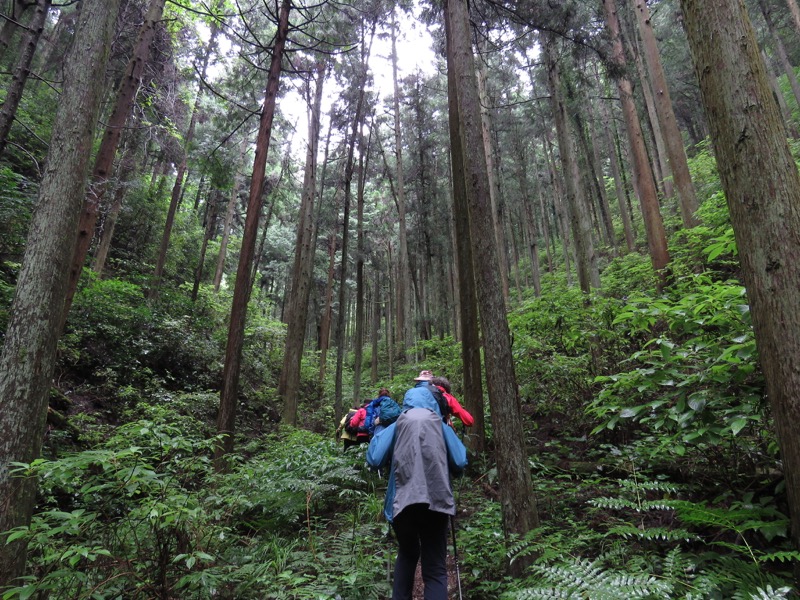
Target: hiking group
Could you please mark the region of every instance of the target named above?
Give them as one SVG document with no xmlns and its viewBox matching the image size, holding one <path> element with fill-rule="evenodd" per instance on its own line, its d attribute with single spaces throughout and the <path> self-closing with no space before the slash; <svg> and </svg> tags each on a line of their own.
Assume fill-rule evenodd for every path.
<svg viewBox="0 0 800 600">
<path fill-rule="evenodd" d="M 447 533 L 455 513 L 455 500 L 450 479 L 452 475 L 461 475 L 467 464 L 467 450 L 452 427 L 452 416 L 459 418 L 465 426 L 473 425 L 473 418 L 450 392 L 450 383 L 445 377 L 434 377 L 432 371 L 424 370 L 415 378 L 415 385 L 404 394 L 402 408 L 391 398 L 388 389 L 382 388 L 376 399 L 365 402 L 342 420 L 340 427 L 345 448 L 369 440 L 366 458 L 368 465 L 374 469 L 389 468 L 384 514 L 394 531 L 398 544 L 398 551 L 394 571 L 392 600 L 411 600 L 417 564 L 421 561 L 425 600 L 447 600 Z"/>
</svg>

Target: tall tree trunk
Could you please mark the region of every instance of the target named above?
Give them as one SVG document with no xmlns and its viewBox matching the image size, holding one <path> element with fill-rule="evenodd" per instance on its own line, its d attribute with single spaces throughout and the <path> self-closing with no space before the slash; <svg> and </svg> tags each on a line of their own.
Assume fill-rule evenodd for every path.
<svg viewBox="0 0 800 600">
<path fill-rule="evenodd" d="M 508 304 L 510 295 L 509 286 L 509 271 L 505 248 L 505 237 L 503 233 L 502 224 L 499 207 L 500 201 L 498 174 L 493 145 L 491 119 L 489 112 L 489 102 L 486 87 L 485 68 L 481 60 L 476 60 L 476 73 L 480 100 L 482 136 L 487 165 L 488 183 L 492 208 L 493 219 L 492 223 L 500 265 L 500 274 L 504 301 Z"/>
<path fill-rule="evenodd" d="M 587 167 L 587 174 L 590 186 L 594 188 L 597 198 L 601 222 L 598 226 L 602 231 L 608 243 L 617 255 L 618 250 L 608 202 L 605 192 L 603 179 L 599 164 L 595 159 L 595 153 L 589 142 L 587 135 L 587 126 L 576 108 L 573 117 L 578 134 L 578 138 L 583 152 Z M 571 85 L 569 94 L 575 94 Z"/>
<path fill-rule="evenodd" d="M 643 139 L 641 127 L 633 98 L 632 85 L 624 74 L 626 66 L 622 44 L 620 40 L 620 30 L 615 0 L 603 0 L 606 19 L 612 41 L 612 61 L 618 74 L 616 81 L 618 88 L 632 160 L 636 193 L 639 199 L 645 227 L 649 252 L 654 269 L 660 273 L 669 263 L 666 235 L 660 210 L 655 183 Z"/>
<path fill-rule="evenodd" d="M 604 131 L 615 187 L 626 243 L 627 250 L 632 253 L 635 249 L 635 240 L 629 212 L 626 205 L 626 197 L 624 185 L 622 178 L 620 161 L 616 150 L 615 135 L 611 128 L 613 124 L 610 113 L 607 106 L 601 102 L 601 115 L 604 125 Z"/>
<path fill-rule="evenodd" d="M 283 410 L 282 419 L 284 423 L 296 426 L 301 364 L 308 318 L 308 307 L 311 289 L 316 243 L 316 226 L 314 220 L 314 203 L 317 190 L 317 159 L 320 130 L 321 106 L 326 68 L 324 63 L 319 63 L 317 67 L 315 92 L 312 101 L 309 82 L 308 87 L 309 109 L 307 151 L 302 194 L 295 249 L 295 256 L 290 285 L 287 331 L 283 364 L 278 386 L 278 396 L 283 399 Z"/>
<path fill-rule="evenodd" d="M 481 119 L 478 90 L 472 51 L 468 9 L 465 0 L 449 0 L 444 4 L 448 17 L 447 30 L 448 70 L 453 69 L 459 121 L 460 138 L 463 155 L 465 190 L 470 217 L 470 240 L 476 272 L 476 286 L 485 353 L 487 384 L 494 426 L 501 508 L 505 535 L 521 535 L 538 526 L 538 514 L 531 484 L 531 476 L 522 424 L 522 417 L 509 330 L 499 278 L 499 264 L 494 236 L 485 235 L 484 227 L 492 218 L 485 154 L 482 149 Z M 525 560 L 510 564 L 511 572 L 518 573 L 525 569 Z"/>
<path fill-rule="evenodd" d="M 450 10 L 445 10 L 445 21 L 447 32 L 447 102 L 450 132 L 450 158 L 453 186 L 453 228 L 456 247 L 456 263 L 458 267 L 458 296 L 461 345 L 461 362 L 464 372 L 464 406 L 475 419 L 472 430 L 465 440 L 467 448 L 476 453 L 482 452 L 486 446 L 486 419 L 483 407 L 483 382 L 481 372 L 481 342 L 478 318 L 478 294 L 475 283 L 475 263 L 473 259 L 470 228 L 471 217 L 467 196 L 467 167 L 464 161 L 464 150 L 461 139 L 461 118 L 459 114 L 458 95 L 450 29 Z"/>
<path fill-rule="evenodd" d="M 191 301 L 196 302 L 199 292 L 199 288 L 202 282 L 205 264 L 205 259 L 209 242 L 212 238 L 216 229 L 220 202 L 222 194 L 219 190 L 213 189 L 207 197 L 204 222 L 205 227 L 197 266 L 195 270 L 193 286 L 191 294 Z"/>
<path fill-rule="evenodd" d="M 349 219 L 352 194 L 352 180 L 354 172 L 354 149 L 365 120 L 365 88 L 368 71 L 368 65 L 375 28 L 374 21 L 371 26 L 370 36 L 368 44 L 362 34 L 362 50 L 360 71 L 354 83 L 358 92 L 347 149 L 344 178 L 344 198 L 342 244 L 339 296 L 339 311 L 337 316 L 336 339 L 335 345 L 337 350 L 335 381 L 334 416 L 337 424 L 343 413 L 342 394 L 343 363 L 345 348 L 346 300 L 349 230 Z"/>
<path fill-rule="evenodd" d="M 221 443 L 216 446 L 213 465 L 218 472 L 226 471 L 228 467 L 227 455 L 233 450 L 240 369 L 247 309 L 252 283 L 250 270 L 254 260 L 260 214 L 263 202 L 267 158 L 281 70 L 281 63 L 288 32 L 291 0 L 282 0 L 265 95 L 256 142 L 256 151 L 241 248 L 235 283 L 223 371 L 223 380 L 217 424 L 217 431 L 222 437 Z"/>
<path fill-rule="evenodd" d="M 0 533 L 28 524 L 35 506 L 36 478 L 12 475 L 11 464 L 15 462 L 29 463 L 39 457 L 43 437 L 57 344 L 61 331 L 61 318 L 69 271 L 68 259 L 73 245 L 85 188 L 94 132 L 100 111 L 102 83 L 108 58 L 113 28 L 119 7 L 119 0 L 83 0 L 86 6 L 76 26 L 75 37 L 65 64 L 65 82 L 54 121 L 45 170 L 40 184 L 23 263 L 18 279 L 0 360 L 0 499 Z M 7 545 L 3 536 L 0 540 L 0 588 L 9 585 L 23 573 L 26 547 L 20 540 Z"/>
<path fill-rule="evenodd" d="M 365 143 L 363 136 L 359 136 L 359 156 L 357 194 L 356 264 L 356 298 L 354 344 L 354 357 L 353 396 L 355 402 L 361 397 L 361 382 L 365 323 L 364 296 L 365 292 L 364 269 L 365 242 L 364 235 L 364 201 L 366 174 L 368 161 L 369 143 Z"/>
<path fill-rule="evenodd" d="M 790 12 L 794 26 L 798 34 L 800 34 L 800 6 L 798 6 L 797 0 L 786 0 L 787 4 L 789 8 Z"/>
<path fill-rule="evenodd" d="M 210 39 L 203 55 L 202 65 L 200 71 L 200 84 L 195 99 L 187 131 L 184 137 L 180 160 L 177 167 L 177 172 L 171 194 L 170 202 L 154 271 L 148 292 L 148 298 L 153 299 L 157 298 L 166 262 L 170 239 L 176 213 L 183 195 L 184 178 L 187 168 L 188 151 L 193 141 L 197 118 L 200 108 L 200 104 L 205 88 L 202 83 L 205 79 L 210 59 L 216 48 L 216 39 L 219 32 L 216 20 L 212 20 L 210 28 Z M 202 265 L 199 265 L 199 272 L 202 273 Z M 196 291 L 193 295 L 193 301 L 196 297 Z M 207 238 L 203 243 L 207 245 Z"/>
<path fill-rule="evenodd" d="M 397 312 L 397 333 L 401 346 L 401 353 L 405 362 L 409 361 L 407 353 L 412 344 L 411 309 L 410 295 L 411 291 L 408 248 L 406 226 L 406 213 L 405 190 L 400 117 L 400 95 L 397 64 L 398 60 L 396 43 L 397 33 L 396 15 L 393 9 L 392 16 L 392 69 L 394 92 L 393 102 L 396 168 L 396 195 L 398 214 L 399 233 L 398 242 L 398 281 L 395 287 L 397 294 L 396 308 Z"/>
<path fill-rule="evenodd" d="M 320 327 L 320 348 L 319 383 L 324 381 L 331 330 L 332 314 L 333 288 L 335 270 L 336 232 L 335 230 L 329 235 L 328 244 L 328 256 L 329 260 L 327 281 L 325 291 L 325 296 L 323 314 Z"/>
<path fill-rule="evenodd" d="M 21 46 L 21 50 L 13 73 L 12 80 L 6 90 L 6 96 L 0 111 L 0 157 L 4 152 L 11 129 L 31 68 L 32 61 L 40 38 L 43 31 L 48 11 L 52 0 L 37 0 L 35 10 L 27 32 Z"/>
<path fill-rule="evenodd" d="M 714 145 L 718 168 L 730 212 L 752 317 L 756 341 L 781 450 L 791 524 L 791 536 L 796 548 L 800 550 L 800 438 L 797 434 L 797 425 L 800 421 L 800 302 L 800 211 L 800 175 L 786 140 L 780 114 L 773 100 L 753 29 L 742 0 L 682 0 L 687 32 Z"/>
<path fill-rule="evenodd" d="M 382 303 L 381 299 L 382 295 L 380 292 L 380 279 L 381 273 L 375 264 L 374 273 L 374 278 L 372 294 L 372 311 L 373 323 L 370 334 L 371 336 L 371 361 L 370 382 L 373 386 L 377 383 L 378 377 L 378 372 L 379 334 L 381 322 Z"/>
<path fill-rule="evenodd" d="M 645 0 L 634 0 L 634 6 L 640 33 L 644 46 L 645 58 L 652 81 L 658 120 L 664 135 L 664 140 L 675 187 L 679 197 L 682 221 L 685 228 L 695 227 L 698 222 L 695 216 L 698 204 L 691 178 L 682 137 L 675 118 L 673 107 L 650 19 L 649 13 Z"/>
<path fill-rule="evenodd" d="M 215 272 L 214 281 L 214 292 L 218 293 L 220 289 L 222 280 L 224 274 L 227 251 L 227 247 L 229 242 L 233 218 L 238 200 L 243 178 L 242 174 L 237 170 L 234 179 L 234 184 L 227 205 L 222 234 Z M 243 136 L 240 148 L 240 157 L 239 164 L 244 164 L 247 155 L 248 141 L 247 136 Z"/>
<path fill-rule="evenodd" d="M 103 273 L 113 237 L 115 227 L 127 190 L 130 185 L 136 165 L 136 154 L 139 141 L 141 136 L 132 134 L 126 143 L 126 147 L 118 169 L 116 187 L 111 207 L 103 220 L 100 235 L 100 241 L 92 263 L 92 270 L 100 277 Z"/>
<path fill-rule="evenodd" d="M 35 4 L 26 0 L 10 0 L 11 9 L 10 13 L 6 15 L 0 28 L 0 61 L 4 58 L 6 51 L 10 45 L 14 34 L 17 29 L 21 29 L 26 26 L 23 22 L 24 13 Z"/>
<path fill-rule="evenodd" d="M 769 32 L 772 39 L 775 52 L 786 75 L 798 106 L 800 108 L 800 84 L 794 69 L 789 60 L 786 49 L 778 33 L 773 20 L 771 10 L 763 0 L 758 1 L 760 10 L 765 20 Z"/>
<path fill-rule="evenodd" d="M 555 54 L 555 39 L 552 34 L 548 34 L 544 45 L 552 107 L 558 139 L 558 143 L 563 172 L 563 179 L 566 189 L 566 199 L 576 255 L 576 264 L 579 284 L 583 292 L 588 294 L 592 288 L 598 288 L 600 284 L 596 255 L 592 238 L 592 223 L 584 192 L 580 184 L 580 175 L 570 129 L 570 120 L 561 87 L 559 68 Z"/>
<path fill-rule="evenodd" d="M 543 190 L 544 186 L 544 176 L 539 170 L 537 177 L 536 194 L 540 217 L 539 221 L 541 234 L 545 242 L 546 257 L 548 270 L 549 274 L 554 272 L 554 263 L 553 256 L 555 244 L 553 239 L 553 250 L 551 250 L 551 227 L 547 207 L 545 206 Z M 534 236 L 539 232 L 534 230 Z M 534 211 L 532 206 L 531 213 L 533 215 Z"/>
<path fill-rule="evenodd" d="M 791 112 L 788 106 L 775 74 L 772 69 L 770 62 L 763 48 L 760 53 L 761 57 L 765 64 L 768 77 L 773 96 L 780 109 L 788 135 L 795 139 L 800 138 L 800 132 L 797 127 L 792 118 Z"/>
<path fill-rule="evenodd" d="M 553 202 L 554 216 L 558 232 L 560 232 L 562 251 L 562 255 L 565 267 L 567 282 L 568 286 L 572 287 L 572 271 L 570 266 L 569 239 L 569 229 L 565 212 L 563 199 L 565 194 L 555 168 L 554 159 L 552 155 L 552 145 L 547 133 L 544 138 L 545 144 L 545 153 L 551 182 L 554 190 L 553 197 Z"/>
<path fill-rule="evenodd" d="M 652 165 L 657 185 L 661 185 L 660 190 L 667 198 L 674 196 L 674 190 L 672 174 L 669 166 L 663 132 L 658 117 L 651 79 L 644 65 L 640 49 L 639 38 L 634 30 L 633 35 L 635 44 L 626 38 L 625 45 L 634 62 L 638 76 L 642 96 L 647 114 L 647 122 L 650 126 L 652 138 L 654 158 Z"/>
<path fill-rule="evenodd" d="M 66 299 L 62 321 L 66 320 L 93 237 L 99 212 L 107 187 L 122 132 L 133 107 L 135 96 L 141 82 L 143 72 L 150 53 L 150 46 L 155 36 L 156 24 L 161 18 L 166 0 L 151 0 L 145 19 L 138 34 L 131 58 L 120 82 L 113 110 L 107 122 L 104 134 L 96 156 L 89 187 L 82 211 L 75 248 L 73 253 Z"/>
</svg>

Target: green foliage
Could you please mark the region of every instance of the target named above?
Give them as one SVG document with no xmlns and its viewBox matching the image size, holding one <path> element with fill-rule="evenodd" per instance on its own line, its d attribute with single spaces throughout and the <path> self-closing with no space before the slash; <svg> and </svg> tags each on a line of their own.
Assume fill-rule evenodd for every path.
<svg viewBox="0 0 800 600">
<path fill-rule="evenodd" d="M 54 461 L 38 460 L 30 465 L 16 465 L 18 475 L 39 477 L 41 498 L 30 526 L 11 531 L 12 539 L 25 539 L 29 546 L 29 574 L 3 593 L 3 599 L 29 598 L 39 594 L 53 599 L 182 597 L 297 598 L 343 597 L 368 600 L 387 593 L 386 570 L 390 547 L 381 538 L 376 518 L 381 503 L 368 501 L 370 490 L 354 456 L 340 453 L 334 443 L 304 431 L 293 430 L 265 438 L 249 460 L 240 457 L 231 475 L 213 474 L 210 458 L 216 439 L 204 436 L 205 425 L 190 416 L 178 416 L 173 410 L 150 406 L 148 418 L 119 427 L 107 441 L 95 449 L 74 453 Z"/>
<path fill-rule="evenodd" d="M 32 181 L 2 165 L 0 169 L 0 264 L 9 259 L 21 261 L 24 250 L 24 245 L 28 230 L 33 207 L 33 203 L 37 192 L 37 185 Z"/>
<path fill-rule="evenodd" d="M 607 297 L 623 298 L 633 293 L 649 291 L 656 286 L 656 275 L 649 257 L 635 252 L 630 252 L 612 260 L 603 271 L 602 288 L 602 294 Z"/>
<path fill-rule="evenodd" d="M 460 382 L 463 378 L 463 367 L 461 355 L 461 346 L 450 336 L 446 336 L 442 339 L 419 340 L 412 351 L 424 357 L 420 367 L 433 371 L 437 375 L 443 375 L 455 383 Z M 407 382 L 412 382 L 413 378 L 418 374 L 419 370 L 415 371 L 411 369 L 408 374 Z"/>
<path fill-rule="evenodd" d="M 682 229 L 675 234 L 670 241 L 671 269 L 674 274 L 681 275 L 695 273 L 702 273 L 707 276 L 718 280 L 737 276 L 739 268 L 738 261 L 738 253 L 725 196 L 722 191 L 718 191 L 705 200 L 695 214 L 702 224 L 688 229 Z"/>
<path fill-rule="evenodd" d="M 689 444 L 739 442 L 741 433 L 764 420 L 763 381 L 756 365 L 755 343 L 743 288 L 737 282 L 715 282 L 701 275 L 682 279 L 668 295 L 657 297 L 639 295 L 632 297 L 615 318 L 614 325 L 623 326 L 629 337 L 639 340 L 641 349 L 632 353 L 627 361 L 628 369 L 613 375 L 599 376 L 596 381 L 604 386 L 589 407 L 590 414 L 601 421 L 594 433 L 620 426 L 626 422 L 635 422 L 660 435 L 658 448 L 681 455 Z"/>
<path fill-rule="evenodd" d="M 692 180 L 698 194 L 698 199 L 703 203 L 705 199 L 721 191 L 721 185 L 717 169 L 716 160 L 714 156 L 710 140 L 706 139 L 701 143 L 695 146 L 695 154 L 688 159 L 689 168 Z"/>
<path fill-rule="evenodd" d="M 613 298 L 593 297 L 591 302 L 576 288 L 560 288 L 541 297 L 528 301 L 508 316 L 513 335 L 513 350 L 518 384 L 523 402 L 532 406 L 537 414 L 564 413 L 574 430 L 560 431 L 561 435 L 580 434 L 584 406 L 593 396 L 592 373 L 602 372 L 622 358 L 626 343 L 613 321 L 619 302 Z"/>
<path fill-rule="evenodd" d="M 550 598 L 591 598 L 601 600 L 625 600 L 633 598 L 651 599 L 666 597 L 671 590 L 669 584 L 651 575 L 630 573 L 606 569 L 595 561 L 584 560 L 579 559 L 563 565 L 552 565 L 546 566 L 534 565 L 533 569 L 549 587 L 530 588 L 501 596 L 508 600 L 532 600 Z"/>
</svg>

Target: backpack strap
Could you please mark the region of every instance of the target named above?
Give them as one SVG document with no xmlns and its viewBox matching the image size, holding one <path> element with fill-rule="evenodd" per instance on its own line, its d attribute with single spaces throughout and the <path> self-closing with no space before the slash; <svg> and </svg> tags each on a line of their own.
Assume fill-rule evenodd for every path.
<svg viewBox="0 0 800 600">
<path fill-rule="evenodd" d="M 446 399 L 441 391 L 438 387 L 431 383 L 429 383 L 428 386 L 436 401 L 439 407 L 442 418 L 445 422 L 447 420 L 450 414 L 450 409 Z"/>
</svg>

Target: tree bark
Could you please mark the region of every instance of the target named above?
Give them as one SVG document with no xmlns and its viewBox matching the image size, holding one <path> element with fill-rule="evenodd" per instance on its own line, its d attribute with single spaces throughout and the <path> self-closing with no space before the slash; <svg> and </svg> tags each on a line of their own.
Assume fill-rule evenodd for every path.
<svg viewBox="0 0 800 600">
<path fill-rule="evenodd" d="M 133 107 L 135 96 L 141 82 L 143 72 L 149 56 L 151 44 L 155 36 L 155 25 L 161 18 L 166 0 L 151 0 L 145 19 L 138 34 L 131 59 L 121 80 L 112 112 L 107 122 L 106 128 L 96 157 L 90 180 L 90 185 L 83 207 L 73 255 L 62 321 L 66 320 L 94 234 L 100 207 L 105 194 L 122 132 Z"/>
<path fill-rule="evenodd" d="M 225 268 L 225 264 L 227 253 L 227 247 L 229 242 L 233 218 L 238 200 L 240 190 L 242 186 L 243 175 L 237 170 L 234 179 L 234 184 L 228 202 L 223 226 L 222 237 L 215 271 L 214 282 L 214 293 L 219 292 Z M 247 155 L 248 141 L 247 135 L 242 137 L 240 149 L 240 157 L 239 164 L 244 164 Z"/>
<path fill-rule="evenodd" d="M 33 59 L 39 40 L 43 31 L 48 11 L 52 0 L 37 0 L 35 10 L 24 39 L 21 45 L 21 50 L 13 74 L 12 79 L 6 91 L 6 96 L 0 111 L 0 157 L 4 152 L 15 116 L 30 72 Z"/>
<path fill-rule="evenodd" d="M 346 292 L 348 257 L 350 207 L 352 198 L 352 180 L 354 172 L 354 154 L 356 141 L 360 134 L 365 118 L 365 88 L 368 71 L 368 64 L 375 27 L 373 22 L 368 45 L 363 35 L 361 41 L 362 50 L 360 70 L 354 83 L 357 90 L 357 99 L 347 146 L 347 155 L 345 160 L 343 222 L 339 297 L 339 311 L 337 315 L 336 340 L 337 357 L 336 361 L 334 411 L 335 423 L 339 421 L 343 413 L 342 398 L 342 387 L 343 363 L 345 348 L 345 327 L 347 323 L 346 315 L 347 297 Z"/>
<path fill-rule="evenodd" d="M 223 384 L 216 428 L 222 439 L 215 449 L 214 462 L 215 469 L 219 472 L 228 471 L 227 455 L 233 450 L 239 377 L 247 309 L 252 283 L 250 270 L 254 260 L 260 214 L 263 203 L 267 156 L 275 110 L 282 59 L 288 33 L 291 0 L 282 0 L 271 62 L 256 142 L 256 149 L 241 250 L 237 269 L 223 371 Z"/>
<path fill-rule="evenodd" d="M 695 214 L 698 204 L 691 178 L 682 137 L 675 118 L 673 107 L 650 19 L 649 13 L 645 0 L 634 0 L 638 26 L 645 50 L 645 58 L 652 81 L 658 120 L 662 130 L 671 172 L 673 176 L 673 182 L 679 197 L 682 221 L 685 228 L 691 228 L 698 224 Z"/>
<path fill-rule="evenodd" d="M 320 356 L 319 375 L 318 379 L 320 382 L 324 381 L 327 361 L 327 353 L 329 346 L 331 330 L 332 314 L 333 288 L 335 270 L 336 232 L 335 230 L 329 235 L 328 244 L 328 270 L 323 313 L 320 326 Z"/>
<path fill-rule="evenodd" d="M 504 530 L 507 535 L 522 535 L 538 525 L 538 514 L 531 484 L 531 476 L 522 424 L 522 417 L 509 330 L 499 278 L 499 264 L 494 236 L 485 234 L 485 226 L 492 218 L 485 154 L 482 149 L 481 119 L 477 84 L 472 51 L 468 9 L 465 0 L 449 0 L 444 4 L 448 15 L 447 39 L 449 68 L 454 71 L 456 98 L 458 109 L 460 139 L 465 169 L 464 178 L 470 216 L 470 239 L 476 275 L 476 284 L 485 352 L 487 384 L 494 423 L 498 474 Z M 510 564 L 511 573 L 522 572 L 526 561 L 522 560 Z"/>
<path fill-rule="evenodd" d="M 278 396 L 283 399 L 283 409 L 282 422 L 297 426 L 297 412 L 301 365 L 305 336 L 316 246 L 316 226 L 314 220 L 314 203 L 317 190 L 317 151 L 319 143 L 322 95 L 326 70 L 324 63 L 317 64 L 316 87 L 313 100 L 309 97 L 309 117 L 306 161 L 295 249 L 295 256 L 290 286 L 287 328 L 283 365 L 278 385 Z"/>
<path fill-rule="evenodd" d="M 148 298 L 153 299 L 157 298 L 166 261 L 175 216 L 183 194 L 184 179 L 187 168 L 188 151 L 193 140 L 196 126 L 197 117 L 200 110 L 200 104 L 205 88 L 201 83 L 197 92 L 192 110 L 188 127 L 184 137 L 180 160 L 171 194 L 170 202 L 154 271 L 148 292 Z M 202 64 L 200 71 L 200 82 L 205 80 L 209 62 L 212 54 L 216 48 L 216 39 L 219 32 L 217 21 L 213 19 L 210 29 L 210 39 L 203 55 Z M 203 258 L 208 239 L 204 239 Z M 197 269 L 202 273 L 202 263 Z M 196 289 L 191 298 L 196 299 Z"/>
<path fill-rule="evenodd" d="M 793 23 L 796 30 L 799 35 L 800 33 L 800 8 L 796 0 L 786 0 L 788 6 L 791 14 Z"/>
<path fill-rule="evenodd" d="M 648 248 L 653 268 L 660 274 L 669 262 L 669 257 L 666 237 L 653 175 L 644 144 L 641 127 L 634 102 L 631 83 L 624 74 L 626 67 L 615 0 L 603 0 L 606 19 L 613 45 L 611 58 L 616 70 L 616 78 L 632 160 L 636 193 L 639 199 L 647 237 Z"/>
<path fill-rule="evenodd" d="M 205 207 L 204 232 L 203 239 L 201 243 L 200 253 L 197 266 L 195 269 L 194 280 L 191 295 L 191 301 L 195 302 L 198 296 L 200 286 L 202 282 L 208 244 L 214 235 L 217 224 L 221 192 L 216 189 L 212 189 L 208 195 Z"/>
<path fill-rule="evenodd" d="M 474 417 L 473 428 L 464 441 L 470 451 L 480 454 L 485 448 L 485 421 L 481 364 L 481 346 L 476 286 L 472 247 L 470 241 L 470 217 L 467 197 L 464 152 L 462 145 L 455 69 L 452 64 L 450 45 L 452 36 L 448 35 L 448 70 L 448 107 L 453 196 L 452 208 L 458 280 L 459 316 L 465 409 Z M 449 31 L 449 11 L 445 11 L 446 26 Z"/>
<path fill-rule="evenodd" d="M 23 15 L 30 7 L 35 5 L 27 0 L 11 0 L 11 10 L 8 18 L 3 21 L 2 27 L 0 27 L 0 60 L 4 57 L 7 50 L 17 29 L 24 27 L 22 19 Z"/>
<path fill-rule="evenodd" d="M 69 272 L 68 258 L 72 248 L 87 179 L 88 164 L 101 102 L 101 93 L 114 25 L 119 7 L 119 0 L 83 0 L 85 4 L 65 66 L 65 83 L 53 125 L 48 156 L 28 237 L 28 241 L 0 357 L 0 499 L 0 533 L 29 523 L 34 507 L 36 484 L 35 478 L 12 475 L 11 462 L 31 463 L 40 454 L 57 345 L 61 330 L 61 318 Z M 10 584 L 24 569 L 25 547 L 20 541 L 8 544 L 0 538 L 0 588 Z"/>
<path fill-rule="evenodd" d="M 762 47 L 760 54 L 765 64 L 768 77 L 773 96 L 780 109 L 788 135 L 795 139 L 800 138 L 800 133 L 797 127 L 794 123 L 788 106 L 775 74 L 772 69 L 768 58 Z"/>
<path fill-rule="evenodd" d="M 604 123 L 604 130 L 611 166 L 620 213 L 620 217 L 623 223 L 623 228 L 628 252 L 633 252 L 635 249 L 635 240 L 629 212 L 626 205 L 626 197 L 624 185 L 622 178 L 620 161 L 616 151 L 615 135 L 612 129 L 613 123 L 610 112 L 605 104 L 601 102 L 601 116 Z"/>
<path fill-rule="evenodd" d="M 770 36 L 772 39 L 775 52 L 786 75 L 798 106 L 800 108 L 800 83 L 794 69 L 789 60 L 786 49 L 778 33 L 773 21 L 771 11 L 764 0 L 759 0 L 758 4 L 761 12 L 765 20 Z"/>
<path fill-rule="evenodd" d="M 643 63 L 638 37 L 633 31 L 634 43 L 627 39 L 625 44 L 629 53 L 632 57 L 637 72 L 644 105 L 647 115 L 647 122 L 650 126 L 650 131 L 652 138 L 654 158 L 652 164 L 657 185 L 661 185 L 660 190 L 667 199 L 674 196 L 673 180 L 668 161 L 662 129 L 658 117 L 651 80 Z"/>
<path fill-rule="evenodd" d="M 114 230 L 127 190 L 130 185 L 136 165 L 136 153 L 140 136 L 133 134 L 126 143 L 126 148 L 118 168 L 116 186 L 112 205 L 102 222 L 100 234 L 100 241 L 92 263 L 92 270 L 100 277 L 105 269 L 105 265 L 110 248 Z"/>
<path fill-rule="evenodd" d="M 578 167 L 576 154 L 569 125 L 571 120 L 562 93 L 559 69 L 555 54 L 555 37 L 551 34 L 547 34 L 544 46 L 545 57 L 554 118 L 558 139 L 559 153 L 563 171 L 563 179 L 566 189 L 566 201 L 573 236 L 579 285 L 584 293 L 588 294 L 592 289 L 600 286 L 597 258 L 592 238 L 592 226 L 591 217 L 583 189 L 579 184 L 581 179 Z"/>
<path fill-rule="evenodd" d="M 355 319 L 354 347 L 353 397 L 356 402 L 361 396 L 361 383 L 365 322 L 364 296 L 365 292 L 364 267 L 365 244 L 364 231 L 364 200 L 366 173 L 368 161 L 369 143 L 364 143 L 363 136 L 359 136 L 359 157 L 357 195 L 356 265 L 356 296 Z"/>
<path fill-rule="evenodd" d="M 395 10 L 392 14 L 392 68 L 394 92 L 393 100 L 396 168 L 397 183 L 395 192 L 397 201 L 399 234 L 398 239 L 398 279 L 396 287 L 397 297 L 396 307 L 397 313 L 397 336 L 400 342 L 404 362 L 408 361 L 407 353 L 412 344 L 411 311 L 410 292 L 411 294 L 409 259 L 406 226 L 406 209 L 401 127 L 400 122 L 400 93 L 398 84 L 396 39 L 397 35 L 397 28 Z"/>
<path fill-rule="evenodd" d="M 792 536 L 796 549 L 800 549 L 800 437 L 796 433 L 800 420 L 800 298 L 796 291 L 800 288 L 800 176 L 788 146 L 779 112 L 772 96 L 754 32 L 742 0 L 681 0 L 691 49 L 711 132 L 719 172 L 730 212 L 753 322 L 756 342 L 782 455 Z"/>
<path fill-rule="evenodd" d="M 508 306 L 510 294 L 509 287 L 509 269 L 505 251 L 505 237 L 503 233 L 499 207 L 500 200 L 498 175 L 492 140 L 492 134 L 491 119 L 488 108 L 489 104 L 486 87 L 485 74 L 485 67 L 480 59 L 475 61 L 477 68 L 476 73 L 481 112 L 482 139 L 486 157 L 488 181 L 493 218 L 492 225 L 498 251 L 498 256 L 500 263 L 500 275 L 504 300 Z"/>
</svg>

